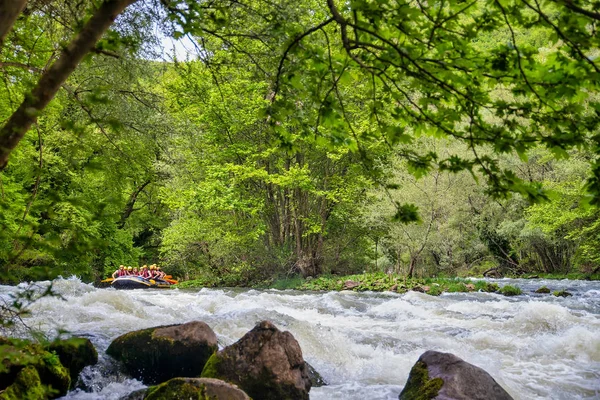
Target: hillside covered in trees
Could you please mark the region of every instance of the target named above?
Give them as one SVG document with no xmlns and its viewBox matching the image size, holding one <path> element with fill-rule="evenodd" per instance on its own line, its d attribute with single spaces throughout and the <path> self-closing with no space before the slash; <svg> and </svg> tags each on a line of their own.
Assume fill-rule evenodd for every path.
<svg viewBox="0 0 600 400">
<path fill-rule="evenodd" d="M 0 1 L 0 282 L 10 282 L 76 274 L 89 281 L 101 279 L 120 265 L 160 264 L 171 274 L 185 279 L 202 278 L 220 285 L 249 285 L 282 277 L 391 271 L 409 276 L 451 276 L 494 272 L 500 274 L 598 272 L 600 265 L 600 166 L 599 162 L 600 74 L 597 2 L 570 0 L 488 0 L 428 2 L 417 0 L 200 1 L 190 0 Z M 175 40 L 175 50 L 165 54 L 165 44 Z"/>
</svg>

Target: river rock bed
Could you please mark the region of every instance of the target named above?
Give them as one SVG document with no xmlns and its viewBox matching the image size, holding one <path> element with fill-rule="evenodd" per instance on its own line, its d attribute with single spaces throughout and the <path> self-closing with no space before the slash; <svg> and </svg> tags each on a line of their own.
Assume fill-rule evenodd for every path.
<svg viewBox="0 0 600 400">
<path fill-rule="evenodd" d="M 68 300 L 46 299 L 35 306 L 34 316 L 26 322 L 47 329 L 66 328 L 76 335 L 89 337 L 99 351 L 99 364 L 84 369 L 78 390 L 69 392 L 68 399 L 115 399 L 146 386 L 139 381 L 122 374 L 113 360 L 104 353 L 111 341 L 122 334 L 138 329 L 198 320 L 205 321 L 216 333 L 221 348 L 235 342 L 261 320 L 269 319 L 280 329 L 290 331 L 300 344 L 304 357 L 329 382 L 328 386 L 310 389 L 310 399 L 397 399 L 416 360 L 428 349 L 452 353 L 490 373 L 514 399 L 594 399 L 600 391 L 600 318 L 600 283 L 580 281 L 503 280 L 499 283 L 519 286 L 525 294 L 511 297 L 488 293 L 468 293 L 444 294 L 438 297 L 412 292 L 406 294 L 337 292 L 319 293 L 268 290 L 264 291 L 229 289 L 218 290 L 124 291 L 97 289 L 76 279 L 56 281 L 54 288 Z M 531 293 L 544 284 L 553 290 L 566 290 L 574 295 L 566 298 Z M 7 293 L 16 288 L 0 287 L 0 293 Z"/>
</svg>

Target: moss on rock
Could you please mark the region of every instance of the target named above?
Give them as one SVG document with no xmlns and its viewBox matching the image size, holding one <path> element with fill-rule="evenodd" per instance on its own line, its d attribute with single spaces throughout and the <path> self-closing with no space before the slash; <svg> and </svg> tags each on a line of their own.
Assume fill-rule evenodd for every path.
<svg viewBox="0 0 600 400">
<path fill-rule="evenodd" d="M 553 295 L 557 297 L 568 297 L 573 295 L 569 292 L 565 290 L 559 290 L 561 291 L 557 291 L 553 292 Z"/>
<path fill-rule="evenodd" d="M 539 288 L 535 291 L 535 293 L 542 294 L 549 294 L 551 292 L 549 288 L 545 286 L 543 286 Z"/>
<path fill-rule="evenodd" d="M 0 400 L 20 400 L 24 399 L 33 400 L 43 400 L 48 398 L 50 393 L 47 387 L 42 384 L 39 374 L 34 366 L 27 366 L 18 372 L 12 384 L 7 387 L 4 391 L 0 392 Z"/>
<path fill-rule="evenodd" d="M 219 366 L 221 359 L 215 351 L 208 360 L 205 365 L 201 373 L 201 377 L 212 378 L 217 378 L 219 375 Z"/>
<path fill-rule="evenodd" d="M 505 296 L 514 296 L 522 294 L 521 288 L 509 285 L 505 285 L 500 289 L 500 293 L 504 295 Z"/>
<path fill-rule="evenodd" d="M 41 345 L 20 340 L 11 340 L 5 339 L 0 342 L 0 352 L 3 356 L 0 372 L 0 390 L 4 390 L 0 399 L 25 398 L 52 398 L 66 395 L 71 382 L 68 370 L 62 365 L 57 355 L 46 351 Z"/>
<path fill-rule="evenodd" d="M 57 392 L 58 396 L 62 396 L 66 394 L 70 388 L 71 382 L 69 371 L 61 364 L 60 360 L 56 354 L 51 353 L 44 351 L 40 358 L 41 362 L 36 364 L 35 366 L 43 383 L 49 386 Z"/>
<path fill-rule="evenodd" d="M 96 364 L 98 361 L 98 353 L 89 339 L 81 338 L 69 338 L 71 339 L 56 341 L 50 344 L 49 350 L 57 354 L 62 365 L 68 368 L 71 380 L 71 384 L 74 385 L 77 380 L 80 373 L 85 366 Z"/>
<path fill-rule="evenodd" d="M 440 378 L 436 378 L 430 379 L 428 370 L 426 364 L 420 361 L 418 361 L 411 370 L 406 384 L 399 397 L 400 400 L 427 400 L 434 399 L 438 394 L 444 383 L 444 381 Z"/>
<path fill-rule="evenodd" d="M 234 385 L 220 380 L 207 378 L 175 378 L 156 386 L 149 388 L 144 399 L 147 400 L 175 400 L 186 399 L 209 400 L 250 400 L 247 394 Z"/>
</svg>

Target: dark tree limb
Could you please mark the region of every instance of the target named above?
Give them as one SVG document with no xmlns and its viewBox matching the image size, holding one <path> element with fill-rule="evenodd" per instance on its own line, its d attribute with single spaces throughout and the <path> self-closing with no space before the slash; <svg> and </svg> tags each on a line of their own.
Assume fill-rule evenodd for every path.
<svg viewBox="0 0 600 400">
<path fill-rule="evenodd" d="M 588 10 L 578 6 L 571 0 L 559 0 L 558 3 L 562 4 L 566 7 L 573 11 L 589 17 L 597 20 L 600 21 L 600 13 Z"/>
<path fill-rule="evenodd" d="M 49 69 L 44 72 L 35 88 L 25 98 L 22 104 L 11 116 L 6 123 L 0 130 L 0 172 L 4 169 L 8 161 L 8 157 L 35 121 L 40 113 L 54 97 L 60 88 L 86 55 L 95 48 L 95 44 L 123 10 L 137 0 L 106 0 L 99 8 L 73 40 L 61 53 L 58 59 Z M 0 0 L 0 4 L 4 4 L 5 0 Z"/>
<path fill-rule="evenodd" d="M 273 102 L 279 90 L 280 86 L 280 81 L 283 70 L 283 67 L 289 53 L 295 46 L 299 44 L 302 39 L 311 34 L 321 29 L 330 23 L 334 21 L 334 18 L 330 18 L 325 21 L 309 29 L 301 34 L 297 35 L 290 43 L 285 50 L 280 60 L 275 81 L 275 86 L 273 92 L 271 96 L 271 101 Z"/>
<path fill-rule="evenodd" d="M 135 189 L 131 194 L 125 208 L 117 225 L 118 228 L 121 229 L 125 226 L 126 221 L 129 217 L 133 211 L 135 211 L 134 207 L 138 197 L 145 187 L 151 183 L 151 181 L 147 180 Z"/>
<path fill-rule="evenodd" d="M 27 0 L 0 0 L 0 50 L 5 38 L 12 28 L 17 18 L 21 13 L 27 4 Z"/>
</svg>

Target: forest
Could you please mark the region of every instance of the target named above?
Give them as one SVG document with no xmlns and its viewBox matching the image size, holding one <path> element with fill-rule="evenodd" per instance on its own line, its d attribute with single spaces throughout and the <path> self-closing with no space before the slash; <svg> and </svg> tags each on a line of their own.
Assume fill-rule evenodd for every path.
<svg viewBox="0 0 600 400">
<path fill-rule="evenodd" d="M 76 275 L 87 281 L 100 281 L 121 265 L 158 264 L 179 279 L 201 279 L 215 286 L 249 286 L 282 278 L 381 272 L 414 277 L 594 273 L 600 270 L 600 129 L 599 2 L 571 0 L 382 0 L 305 0 L 297 3 L 280 0 L 125 0 L 83 1 L 0 0 L 0 281 L 6 283 Z"/>
</svg>

